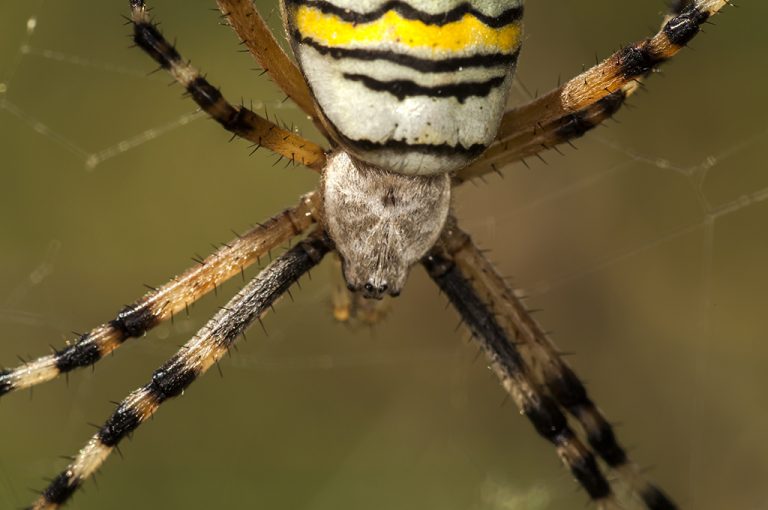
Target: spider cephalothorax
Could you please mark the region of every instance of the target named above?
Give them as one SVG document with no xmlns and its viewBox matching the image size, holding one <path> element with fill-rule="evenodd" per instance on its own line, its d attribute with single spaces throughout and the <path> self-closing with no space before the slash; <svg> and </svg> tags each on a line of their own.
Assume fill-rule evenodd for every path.
<svg viewBox="0 0 768 510">
<path fill-rule="evenodd" d="M 0 373 L 0 395 L 39 384 L 76 369 L 94 364 L 133 337 L 140 337 L 287 241 L 308 233 L 304 239 L 269 264 L 148 380 L 122 401 L 95 434 L 34 502 L 33 509 L 59 508 L 96 472 L 123 440 L 222 358 L 251 324 L 260 319 L 289 288 L 334 248 L 343 256 L 345 277 L 351 290 L 373 298 L 399 293 L 410 268 L 418 259 L 467 324 L 504 389 L 539 434 L 553 445 L 561 460 L 600 510 L 620 508 L 619 498 L 603 471 L 608 468 L 648 510 L 668 510 L 678 508 L 630 459 L 611 426 L 547 334 L 450 213 L 450 187 L 578 137 L 613 115 L 648 73 L 682 49 L 699 31 L 700 26 L 727 4 L 728 0 L 678 0 L 657 35 L 626 47 L 548 94 L 501 114 L 517 56 L 521 2 L 517 0 L 284 0 L 283 7 L 293 47 L 308 77 L 286 56 L 249 0 L 217 0 L 222 13 L 262 67 L 337 148 L 331 152 L 247 108 L 234 106 L 170 45 L 151 20 L 143 0 L 130 0 L 134 41 L 184 88 L 200 107 L 230 132 L 322 174 L 321 188 L 302 197 L 299 203 L 231 240 L 195 266 L 119 311 L 115 318 L 83 334 L 65 348 Z"/>
<path fill-rule="evenodd" d="M 409 271 L 436 243 L 448 215 L 450 202 L 450 180 L 447 174 L 428 176 L 409 176 L 386 171 L 358 161 L 342 150 L 329 156 L 321 184 L 324 207 L 324 223 L 342 259 L 344 276 L 351 291 L 360 291 L 367 298 L 380 298 L 386 293 L 395 296 L 400 294 Z"/>
</svg>

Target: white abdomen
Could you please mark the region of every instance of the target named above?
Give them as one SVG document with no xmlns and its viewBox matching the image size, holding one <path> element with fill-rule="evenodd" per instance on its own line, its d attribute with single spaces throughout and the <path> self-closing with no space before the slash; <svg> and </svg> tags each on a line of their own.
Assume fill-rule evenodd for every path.
<svg viewBox="0 0 768 510">
<path fill-rule="evenodd" d="M 426 174 L 445 173 L 461 168 L 478 156 L 495 138 L 511 84 L 520 44 L 521 1 L 457 0 L 410 1 L 388 0 L 284 0 L 287 23 L 294 50 L 327 124 L 339 143 L 360 159 L 385 170 L 406 174 Z"/>
</svg>

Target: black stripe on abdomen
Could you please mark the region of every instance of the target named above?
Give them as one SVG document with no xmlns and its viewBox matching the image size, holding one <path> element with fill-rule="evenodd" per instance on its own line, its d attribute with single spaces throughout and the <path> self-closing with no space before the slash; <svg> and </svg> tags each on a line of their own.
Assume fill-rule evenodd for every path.
<svg viewBox="0 0 768 510">
<path fill-rule="evenodd" d="M 400 151 L 404 153 L 413 152 L 438 156 L 475 158 L 484 152 L 487 146 L 483 144 L 474 144 L 468 147 L 459 144 L 455 146 L 446 143 L 440 144 L 412 143 L 402 140 L 397 140 L 391 139 L 384 142 L 376 142 L 364 139 L 352 139 L 341 134 L 336 130 L 339 135 L 348 146 L 356 147 L 367 152 L 373 152 L 381 150 L 387 150 Z"/>
<path fill-rule="evenodd" d="M 376 10 L 368 12 L 359 12 L 337 6 L 329 2 L 321 0 L 289 0 L 288 3 L 315 8 L 326 14 L 331 14 L 347 22 L 359 24 L 374 22 L 390 11 L 394 11 L 404 18 L 423 22 L 424 24 L 440 26 L 461 20 L 467 14 L 471 15 L 487 26 L 493 28 L 498 28 L 519 22 L 522 18 L 524 9 L 522 5 L 508 9 L 497 16 L 489 16 L 473 8 L 469 2 L 465 2 L 447 11 L 435 14 L 431 14 L 417 9 L 408 3 L 400 0 L 392 0 L 384 4 Z"/>
<path fill-rule="evenodd" d="M 328 56 L 336 60 L 340 60 L 346 58 L 367 61 L 384 60 L 425 73 L 454 72 L 466 68 L 490 68 L 502 66 L 511 67 L 517 62 L 519 55 L 519 49 L 513 53 L 492 53 L 437 59 L 422 58 L 386 50 L 379 50 L 356 48 L 332 48 L 324 45 L 308 37 L 302 37 L 298 31 L 294 31 L 294 39 L 318 51 L 321 55 Z"/>
<path fill-rule="evenodd" d="M 406 97 L 423 96 L 438 98 L 445 98 L 454 97 L 459 103 L 463 103 L 470 97 L 486 97 L 495 88 L 499 87 L 505 80 L 507 76 L 498 76 L 482 82 L 467 82 L 441 85 L 433 87 L 423 86 L 408 80 L 399 80 L 381 81 L 366 75 L 345 73 L 343 77 L 348 80 L 358 82 L 370 90 L 377 92 L 383 92 L 391 94 L 401 101 Z"/>
</svg>

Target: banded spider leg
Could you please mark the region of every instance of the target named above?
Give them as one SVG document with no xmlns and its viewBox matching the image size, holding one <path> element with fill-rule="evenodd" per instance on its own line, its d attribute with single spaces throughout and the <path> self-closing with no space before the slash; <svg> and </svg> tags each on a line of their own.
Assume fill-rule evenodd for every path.
<svg viewBox="0 0 768 510">
<path fill-rule="evenodd" d="M 580 137 L 614 115 L 631 95 L 641 87 L 643 79 L 685 47 L 701 31 L 701 26 L 726 6 L 731 4 L 728 0 L 689 0 L 676 3 L 664 21 L 661 30 L 652 37 L 627 46 L 553 91 L 528 103 L 505 112 L 496 142 L 473 164 L 458 172 L 457 179 L 461 182 L 493 172 L 498 172 L 503 165 L 525 159 Z"/>
<path fill-rule="evenodd" d="M 131 17 L 129 21 L 133 26 L 134 42 L 151 57 L 179 83 L 199 106 L 226 129 L 236 135 L 254 143 L 256 148 L 264 147 L 273 151 L 289 161 L 298 163 L 318 171 L 323 168 L 325 161 L 325 152 L 321 147 L 303 138 L 292 131 L 283 128 L 243 106 L 235 107 L 191 65 L 185 62 L 174 46 L 167 41 L 152 22 L 142 0 L 131 0 Z"/>
<path fill-rule="evenodd" d="M 73 370 L 93 365 L 120 347 L 127 339 L 141 336 L 159 324 L 188 309 L 193 303 L 248 267 L 277 247 L 306 231 L 314 223 L 318 205 L 318 198 L 315 192 L 302 197 L 299 204 L 258 225 L 224 245 L 218 250 L 164 285 L 150 291 L 144 296 L 120 311 L 115 318 L 83 334 L 72 344 L 51 354 L 25 363 L 15 368 L 0 371 L 0 395 L 34 386 L 54 379 Z"/>
<path fill-rule="evenodd" d="M 281 296 L 305 273 L 317 264 L 329 250 L 329 242 L 320 231 L 299 243 L 271 263 L 233 298 L 189 341 L 167 362 L 153 373 L 150 382 L 133 392 L 118 404 L 114 412 L 61 473 L 54 478 L 32 506 L 34 510 L 55 509 L 68 501 L 83 482 L 94 474 L 124 438 L 152 416 L 166 400 L 179 396 L 196 379 L 203 374 L 225 355 L 252 322 L 260 319 Z"/>
<path fill-rule="evenodd" d="M 474 290 L 468 280 L 446 254 L 435 251 L 425 259 L 424 264 L 429 274 L 464 320 L 481 346 L 492 369 L 499 379 L 504 389 L 514 401 L 517 407 L 529 420 L 539 434 L 554 445 L 560 458 L 585 491 L 600 510 L 620 509 L 608 481 L 601 471 L 593 454 L 581 441 L 569 426 L 566 418 L 555 401 L 541 390 L 519 352 Z"/>
<path fill-rule="evenodd" d="M 228 243 L 219 250 L 162 287 L 153 290 L 137 301 L 121 310 L 114 319 L 82 335 L 72 344 L 47 356 L 32 360 L 12 369 L 0 370 L 0 396 L 11 391 L 27 388 L 48 381 L 72 370 L 92 365 L 117 348 L 128 338 L 143 336 L 149 329 L 183 311 L 195 301 L 255 262 L 267 252 L 307 229 L 315 219 L 319 197 L 313 193 L 303 198 L 296 207 L 270 219 Z M 234 107 L 192 67 L 184 62 L 175 48 L 167 42 L 150 21 L 143 2 L 131 1 L 135 42 L 179 82 L 198 105 L 228 130 L 260 147 L 265 147 L 288 159 L 318 170 L 324 165 L 325 155 L 321 147 L 281 127 L 244 107 Z"/>
<path fill-rule="evenodd" d="M 487 309 L 487 313 L 501 330 L 513 349 L 519 350 L 522 355 L 516 361 L 532 380 L 530 386 L 547 394 L 562 411 L 574 419 L 580 426 L 589 446 L 578 450 L 599 456 L 628 488 L 641 499 L 647 508 L 652 510 L 677 508 L 664 492 L 646 479 L 637 465 L 629 457 L 625 449 L 619 442 L 609 421 L 590 397 L 583 383 L 564 359 L 559 350 L 523 302 L 508 285 L 487 258 L 467 234 L 460 229 L 454 219 L 444 233 L 442 241 L 451 263 L 467 282 L 475 295 L 470 299 L 479 299 Z M 494 343 L 482 345 L 484 349 L 499 349 Z M 465 313 L 461 313 L 472 328 L 472 323 Z M 521 409 L 530 404 L 518 403 Z M 573 470 L 568 461 L 569 457 L 562 457 Z M 554 442 L 551 436 L 543 436 Z M 580 481 L 579 473 L 574 473 Z"/>
</svg>

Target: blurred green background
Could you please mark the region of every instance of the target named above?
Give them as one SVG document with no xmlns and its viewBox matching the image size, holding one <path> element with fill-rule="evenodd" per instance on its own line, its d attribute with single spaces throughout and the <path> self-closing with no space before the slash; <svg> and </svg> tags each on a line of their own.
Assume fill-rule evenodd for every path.
<svg viewBox="0 0 768 510">
<path fill-rule="evenodd" d="M 768 135 L 765 99 L 768 3 L 748 1 L 722 15 L 672 63 L 613 122 L 543 164 L 517 165 L 457 193 L 456 207 L 464 225 L 530 299 L 583 378 L 635 457 L 686 509 L 768 509 L 768 394 L 768 294 L 768 173 L 764 162 Z M 504 396 L 463 331 L 453 332 L 457 318 L 418 267 L 387 321 L 372 330 L 337 325 L 329 314 L 330 269 L 327 263 L 266 321 L 268 338 L 256 329 L 237 354 L 222 363 L 224 379 L 211 372 L 136 434 L 134 440 L 76 498 L 73 508 L 452 509 L 582 509 L 586 500 L 554 455 Z M 17 355 L 34 356 L 111 317 L 123 305 L 191 264 L 190 257 L 290 204 L 317 182 L 311 171 L 278 167 L 264 150 L 251 157 L 244 142 L 227 143 L 228 135 L 211 121 L 195 118 L 193 105 L 163 73 L 146 76 L 154 65 L 130 43 L 119 15 L 127 13 L 126 2 L 14 1 L 0 3 L 0 365 L 13 366 Z M 0 508 L 19 508 L 65 464 L 58 456 L 75 452 L 112 409 L 111 404 L 145 381 L 238 287 L 235 282 L 195 306 L 190 318 L 159 327 L 95 367 L 33 390 L 3 397 L 0 407 Z M 645 36 L 658 25 L 663 2 L 539 0 L 528 4 L 526 45 L 518 76 L 528 90 L 543 92 L 624 43 Z M 231 99 L 262 102 L 286 120 L 310 128 L 239 49 L 232 31 L 219 25 L 213 2 L 153 1 L 164 31 Z M 274 1 L 260 1 L 275 29 L 280 29 Z M 520 87 L 513 100 L 526 100 Z"/>
</svg>

